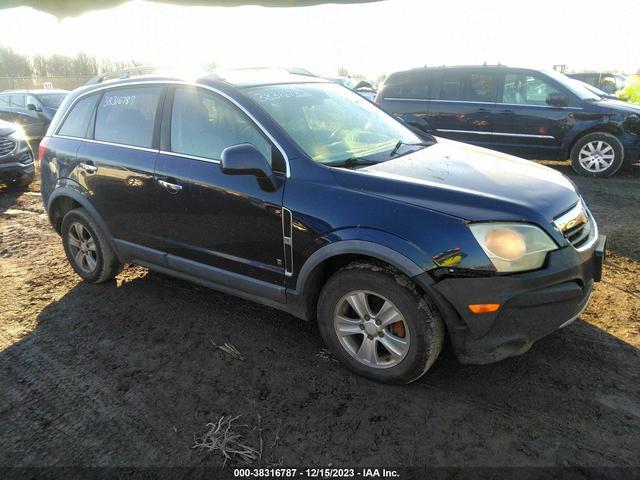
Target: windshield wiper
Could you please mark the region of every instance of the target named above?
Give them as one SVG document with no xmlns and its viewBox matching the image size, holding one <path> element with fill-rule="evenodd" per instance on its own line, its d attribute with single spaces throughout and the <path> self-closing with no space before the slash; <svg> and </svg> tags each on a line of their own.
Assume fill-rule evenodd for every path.
<svg viewBox="0 0 640 480">
<path fill-rule="evenodd" d="M 390 157 L 394 157 L 402 145 L 409 146 L 427 147 L 432 145 L 434 144 L 429 142 L 409 143 L 405 142 L 401 140 L 399 140 L 396 144 L 394 148 L 392 150 L 389 155 Z"/>
<path fill-rule="evenodd" d="M 351 157 L 346 160 L 328 163 L 327 165 L 334 167 L 341 167 L 350 168 L 358 166 L 365 166 L 374 165 L 380 162 L 360 157 Z"/>
</svg>

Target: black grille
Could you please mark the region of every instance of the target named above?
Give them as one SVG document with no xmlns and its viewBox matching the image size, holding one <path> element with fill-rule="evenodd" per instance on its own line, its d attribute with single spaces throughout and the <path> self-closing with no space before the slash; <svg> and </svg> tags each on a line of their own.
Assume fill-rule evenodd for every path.
<svg viewBox="0 0 640 480">
<path fill-rule="evenodd" d="M 18 162 L 22 164 L 28 164 L 33 162 L 33 158 L 31 154 L 32 153 L 26 152 L 19 157 Z"/>
<path fill-rule="evenodd" d="M 0 138 L 0 157 L 8 154 L 13 151 L 16 145 L 16 142 L 6 137 L 2 138 Z"/>
</svg>

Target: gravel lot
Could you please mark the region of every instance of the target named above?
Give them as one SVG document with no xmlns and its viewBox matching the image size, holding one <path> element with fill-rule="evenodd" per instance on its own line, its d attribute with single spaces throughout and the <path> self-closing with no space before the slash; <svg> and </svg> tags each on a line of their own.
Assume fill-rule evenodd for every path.
<svg viewBox="0 0 640 480">
<path fill-rule="evenodd" d="M 581 320 L 539 342 L 526 355 L 487 366 L 460 366 L 448 349 L 424 378 L 408 387 L 386 386 L 351 375 L 325 351 L 315 326 L 280 312 L 136 267 L 128 268 L 112 283 L 95 286 L 83 284 L 68 265 L 59 239 L 50 227 L 42 208 L 37 182 L 27 191 L 0 189 L 0 278 L 2 289 L 0 316 L 0 466 L 84 465 L 89 466 L 220 466 L 225 459 L 218 453 L 192 448 L 195 438 L 222 415 L 236 415 L 247 443 L 263 453 L 256 465 L 487 466 L 640 466 L 640 168 L 637 164 L 606 180 L 575 177 L 565 162 L 552 162 L 552 166 L 573 177 L 610 242 L 603 281 L 596 286 L 591 304 Z M 215 347 L 212 342 L 236 346 L 243 361 Z"/>
</svg>

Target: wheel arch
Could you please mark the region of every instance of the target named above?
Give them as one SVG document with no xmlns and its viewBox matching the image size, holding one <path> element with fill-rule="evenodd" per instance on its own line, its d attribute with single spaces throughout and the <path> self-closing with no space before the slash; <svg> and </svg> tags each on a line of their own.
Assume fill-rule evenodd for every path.
<svg viewBox="0 0 640 480">
<path fill-rule="evenodd" d="M 410 278 L 412 278 L 425 272 L 425 269 L 403 254 L 389 247 L 369 241 L 359 240 L 345 240 L 326 245 L 315 252 L 306 260 L 297 277 L 295 292 L 291 292 L 292 296 L 297 297 L 299 303 L 300 317 L 309 320 L 315 319 L 316 314 L 317 300 L 325 283 L 334 273 L 347 264 L 358 261 L 387 265 Z"/>
<path fill-rule="evenodd" d="M 624 155 L 624 145 L 620 137 L 620 136 L 624 134 L 623 128 L 618 125 L 613 123 L 608 123 L 602 124 L 595 125 L 587 129 L 581 131 L 571 138 L 562 148 L 564 158 L 570 158 L 571 153 L 576 143 L 587 135 L 595 133 L 601 133 L 610 134 L 618 138 L 623 148 L 623 157 Z"/>
<path fill-rule="evenodd" d="M 102 218 L 87 198 L 77 191 L 68 187 L 58 187 L 51 195 L 47 204 L 47 211 L 50 222 L 57 233 L 61 233 L 62 220 L 67 212 L 76 208 L 84 208 L 104 232 L 111 247 L 117 255 L 117 250 L 110 231 Z"/>
</svg>

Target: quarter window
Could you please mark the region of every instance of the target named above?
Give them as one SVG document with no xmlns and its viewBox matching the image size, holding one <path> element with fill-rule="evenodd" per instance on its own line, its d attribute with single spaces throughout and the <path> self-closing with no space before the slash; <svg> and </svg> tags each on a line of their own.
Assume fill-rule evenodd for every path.
<svg viewBox="0 0 640 480">
<path fill-rule="evenodd" d="M 272 146 L 256 128 L 248 118 L 230 103 L 214 94 L 193 88 L 177 88 L 174 96 L 171 120 L 171 151 L 178 153 L 219 160 L 224 149 L 231 146 L 243 143 L 250 143 L 259 150 L 271 164 L 272 160 Z"/>
<path fill-rule="evenodd" d="M 9 96 L 5 95 L 0 95 L 0 107 L 9 107 L 10 103 L 9 100 Z"/>
<path fill-rule="evenodd" d="M 65 119 L 64 122 L 58 131 L 59 135 L 82 138 L 86 136 L 88 128 L 94 109 L 99 97 L 98 95 L 92 95 L 77 102 L 73 107 Z"/>
<path fill-rule="evenodd" d="M 557 89 L 545 81 L 537 77 L 523 73 L 508 73 L 505 76 L 502 98 L 502 103 L 537 105 L 547 105 L 547 95 L 560 93 Z"/>
<path fill-rule="evenodd" d="M 97 110 L 95 129 L 95 139 L 114 143 L 151 148 L 153 141 L 153 135 L 156 115 L 161 91 L 161 87 L 142 87 L 138 88 L 126 88 L 110 90 L 103 95 Z"/>
</svg>

